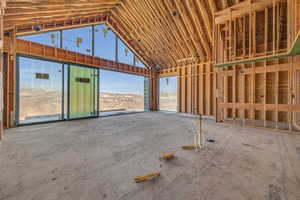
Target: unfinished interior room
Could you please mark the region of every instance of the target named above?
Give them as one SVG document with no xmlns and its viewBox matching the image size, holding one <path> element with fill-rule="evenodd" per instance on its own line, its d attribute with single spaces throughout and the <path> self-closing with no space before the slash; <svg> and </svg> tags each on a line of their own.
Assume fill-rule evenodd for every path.
<svg viewBox="0 0 300 200">
<path fill-rule="evenodd" d="M 0 0 L 0 200 L 300 200 L 300 0 Z"/>
</svg>

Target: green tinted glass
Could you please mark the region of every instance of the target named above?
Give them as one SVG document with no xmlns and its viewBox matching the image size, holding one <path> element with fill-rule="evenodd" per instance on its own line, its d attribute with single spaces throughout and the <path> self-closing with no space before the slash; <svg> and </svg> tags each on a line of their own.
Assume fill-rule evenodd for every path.
<svg viewBox="0 0 300 200">
<path fill-rule="evenodd" d="M 89 68 L 71 65 L 70 66 L 70 76 L 69 80 L 70 84 L 70 104 L 69 117 L 72 119 L 77 118 L 97 116 L 97 103 L 96 98 L 97 100 L 98 82 L 98 69 Z"/>
</svg>

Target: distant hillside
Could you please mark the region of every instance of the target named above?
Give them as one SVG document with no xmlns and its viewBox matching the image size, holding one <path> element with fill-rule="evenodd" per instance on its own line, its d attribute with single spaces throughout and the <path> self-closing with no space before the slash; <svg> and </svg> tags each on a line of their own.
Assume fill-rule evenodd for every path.
<svg viewBox="0 0 300 200">
<path fill-rule="evenodd" d="M 29 117 L 30 118 L 36 116 L 36 117 L 46 115 L 54 115 L 61 114 L 61 92 L 57 91 L 50 90 L 38 89 L 25 88 L 20 90 L 20 120 L 24 120 Z M 143 95 L 131 94 L 107 93 L 100 93 L 100 110 L 111 110 L 122 109 L 136 111 L 140 111 L 144 110 L 144 99 Z"/>
<path fill-rule="evenodd" d="M 177 110 L 177 94 L 176 92 L 172 93 L 167 93 L 161 92 L 160 95 L 159 102 L 159 106 L 160 110 L 175 111 Z"/>
<path fill-rule="evenodd" d="M 109 110 L 122 109 L 136 111 L 140 111 L 144 110 L 144 97 L 143 95 L 131 94 L 110 93 L 101 93 L 100 96 L 100 110 Z"/>
</svg>

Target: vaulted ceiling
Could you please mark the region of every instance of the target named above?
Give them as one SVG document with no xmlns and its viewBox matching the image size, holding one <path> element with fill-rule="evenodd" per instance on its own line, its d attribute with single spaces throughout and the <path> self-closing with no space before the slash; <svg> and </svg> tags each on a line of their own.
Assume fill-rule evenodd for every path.
<svg viewBox="0 0 300 200">
<path fill-rule="evenodd" d="M 4 23 L 6 29 L 10 29 L 24 24 L 33 23 L 31 24 L 67 19 L 94 16 L 105 13 L 111 18 L 122 32 L 127 35 L 130 44 L 134 44 L 134 49 L 138 49 L 142 57 L 153 66 L 158 65 L 162 67 L 170 66 L 174 66 L 183 60 L 197 57 L 202 61 L 210 61 L 212 54 L 213 32 L 213 13 L 226 8 L 245 0 L 7 0 L 7 6 L 5 10 Z"/>
</svg>

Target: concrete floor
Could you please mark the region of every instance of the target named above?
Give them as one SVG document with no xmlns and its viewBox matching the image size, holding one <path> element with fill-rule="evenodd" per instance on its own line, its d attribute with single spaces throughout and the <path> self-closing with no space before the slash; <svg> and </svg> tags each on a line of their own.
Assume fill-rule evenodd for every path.
<svg viewBox="0 0 300 200">
<path fill-rule="evenodd" d="M 153 113 L 140 113 L 135 114 L 83 120 L 22 127 L 7 130 L 4 141 L 0 143 L 0 200 L 97 200 L 101 199 L 114 200 L 122 199 L 135 200 L 161 199 L 200 200 L 265 200 L 300 200 L 300 135 L 217 124 L 211 120 L 205 120 L 203 125 L 208 139 L 215 139 L 217 143 L 209 143 L 207 148 L 199 152 L 182 150 L 180 146 L 192 144 L 196 125 L 195 118 L 188 117 L 175 114 Z M 161 168 L 162 172 L 161 177 L 147 182 L 137 184 L 132 180 L 136 176 L 145 174 Z M 158 156 L 170 152 L 176 152 L 177 158 L 169 162 L 162 162 L 158 160 Z"/>
</svg>

